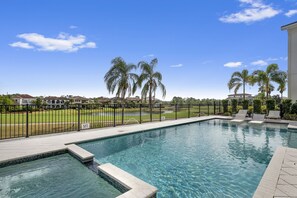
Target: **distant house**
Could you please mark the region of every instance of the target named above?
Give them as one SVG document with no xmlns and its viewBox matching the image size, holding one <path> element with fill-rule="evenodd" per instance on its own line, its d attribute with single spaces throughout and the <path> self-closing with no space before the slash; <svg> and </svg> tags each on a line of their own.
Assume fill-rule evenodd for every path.
<svg viewBox="0 0 297 198">
<path fill-rule="evenodd" d="M 114 104 L 121 103 L 122 99 L 119 97 L 112 97 L 114 98 L 110 98 L 111 103 Z"/>
<path fill-rule="evenodd" d="M 49 109 L 50 108 L 64 108 L 65 106 L 65 102 L 69 100 L 68 99 L 64 97 L 48 96 L 47 98 L 46 96 L 43 100 Z"/>
<path fill-rule="evenodd" d="M 297 51 L 297 21 L 295 22 L 281 27 L 282 30 L 287 30 L 288 32 L 288 97 L 294 101 L 297 100 L 297 55 L 296 57 Z"/>
<path fill-rule="evenodd" d="M 28 105 L 26 104 L 30 105 L 34 103 L 33 102 L 36 98 L 30 95 L 26 94 L 16 94 L 12 96 L 12 98 L 15 103 L 15 104 L 20 105 Z"/>
<path fill-rule="evenodd" d="M 73 96 L 69 98 L 72 104 L 85 104 L 90 102 L 91 101 L 87 98 L 79 96 Z"/>
<path fill-rule="evenodd" d="M 228 100 L 233 99 L 243 99 L 243 95 L 245 94 L 239 93 L 241 94 L 229 94 L 227 99 L 230 99 Z M 245 97 L 245 99 L 248 100 L 253 99 L 252 95 L 247 93 L 246 92 Z"/>
<path fill-rule="evenodd" d="M 111 102 L 111 99 L 110 99 L 106 97 L 100 97 L 96 99 L 96 102 L 103 104 L 107 104 Z"/>
<path fill-rule="evenodd" d="M 138 96 L 134 97 L 127 97 L 126 100 L 127 102 L 140 103 L 141 102 L 141 98 Z"/>
</svg>

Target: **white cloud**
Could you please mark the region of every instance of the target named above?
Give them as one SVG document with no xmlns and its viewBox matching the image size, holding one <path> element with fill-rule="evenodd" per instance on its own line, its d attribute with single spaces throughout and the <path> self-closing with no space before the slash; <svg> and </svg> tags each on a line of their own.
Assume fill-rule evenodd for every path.
<svg viewBox="0 0 297 198">
<path fill-rule="evenodd" d="M 169 66 L 175 68 L 182 67 L 183 67 L 183 64 L 177 64 L 175 65 L 174 65 Z"/>
<path fill-rule="evenodd" d="M 80 50 L 78 49 L 87 48 L 96 48 L 96 43 L 92 42 L 86 42 L 86 38 L 84 35 L 80 35 L 74 36 L 64 33 L 60 33 L 57 37 L 58 38 L 52 38 L 46 37 L 43 35 L 36 33 L 24 33 L 26 34 L 21 34 L 17 35 L 17 37 L 25 40 L 29 46 L 34 46 L 37 50 L 44 51 L 55 51 L 70 52 L 74 52 Z M 21 42 L 15 42 L 18 43 L 23 43 Z M 33 49 L 31 48 L 25 48 L 28 49 Z M 14 43 L 10 44 L 13 45 Z"/>
<path fill-rule="evenodd" d="M 69 26 L 70 29 L 74 29 L 79 28 L 77 26 L 73 25 Z"/>
<path fill-rule="evenodd" d="M 272 61 L 276 61 L 280 59 L 276 58 L 272 58 L 270 57 L 265 60 L 269 62 Z"/>
<path fill-rule="evenodd" d="M 282 11 L 273 8 L 271 5 L 267 5 L 262 2 L 262 0 L 239 0 L 242 6 L 247 6 L 246 8 L 236 13 L 231 13 L 233 14 L 222 16 L 224 17 L 219 18 L 219 20 L 225 23 L 249 23 L 259 21 L 266 19 L 271 18 L 279 14 Z"/>
<path fill-rule="evenodd" d="M 15 42 L 10 44 L 8 44 L 12 47 L 17 47 L 27 49 L 31 49 L 35 48 L 28 43 L 20 42 Z"/>
<path fill-rule="evenodd" d="M 242 66 L 242 62 L 227 62 L 229 63 L 225 63 L 224 66 L 224 67 L 235 68 Z"/>
<path fill-rule="evenodd" d="M 286 14 L 285 12 L 285 16 L 289 17 L 293 17 L 292 16 L 297 14 L 297 10 L 289 10 Z"/>
<path fill-rule="evenodd" d="M 144 55 L 143 58 L 149 57 L 150 58 L 155 57 L 155 55 L 153 54 L 147 54 L 149 55 Z"/>
<path fill-rule="evenodd" d="M 252 61 L 251 65 L 258 66 L 265 66 L 269 64 L 265 61 L 263 60 L 258 60 L 253 62 Z"/>
</svg>

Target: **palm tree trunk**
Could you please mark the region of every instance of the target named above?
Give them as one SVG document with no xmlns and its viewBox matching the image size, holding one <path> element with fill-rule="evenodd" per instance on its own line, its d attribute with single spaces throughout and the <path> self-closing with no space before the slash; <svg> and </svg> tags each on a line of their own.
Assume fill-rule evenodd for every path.
<svg viewBox="0 0 297 198">
<path fill-rule="evenodd" d="M 243 83 L 243 100 L 245 100 L 245 80 Z"/>
<path fill-rule="evenodd" d="M 150 115 L 150 120 L 152 123 L 152 86 L 150 83 L 149 94 L 149 101 Z"/>
<path fill-rule="evenodd" d="M 125 91 L 122 96 L 121 104 L 122 110 L 122 117 L 121 115 L 122 119 L 121 120 L 123 126 L 124 122 L 124 109 L 125 99 L 125 95 L 126 91 Z"/>
<path fill-rule="evenodd" d="M 265 89 L 266 93 L 266 99 L 268 99 L 269 93 L 269 84 L 270 83 L 266 84 L 266 91 Z"/>
</svg>

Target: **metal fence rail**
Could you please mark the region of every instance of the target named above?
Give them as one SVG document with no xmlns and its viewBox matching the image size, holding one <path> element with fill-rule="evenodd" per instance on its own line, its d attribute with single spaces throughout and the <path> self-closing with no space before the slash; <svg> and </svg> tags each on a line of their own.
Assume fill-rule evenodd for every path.
<svg viewBox="0 0 297 198">
<path fill-rule="evenodd" d="M 25 105 L 27 106 L 11 105 L 0 105 L 0 140 L 4 139 L 24 137 L 54 133 L 58 133 L 70 131 L 82 131 L 80 130 L 108 127 L 112 127 L 131 124 L 139 124 L 147 122 L 152 122 L 185 118 L 196 117 L 206 115 L 221 114 L 223 109 L 220 101 L 217 101 L 205 104 L 155 104 L 151 107 L 147 104 L 113 104 L 109 105 L 95 104 L 83 104 L 69 105 L 63 108 L 51 108 L 47 106 Z"/>
</svg>

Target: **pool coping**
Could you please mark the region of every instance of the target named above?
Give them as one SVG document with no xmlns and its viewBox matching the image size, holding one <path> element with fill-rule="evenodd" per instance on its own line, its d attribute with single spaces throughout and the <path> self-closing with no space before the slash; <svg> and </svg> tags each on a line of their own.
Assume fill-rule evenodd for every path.
<svg viewBox="0 0 297 198">
<path fill-rule="evenodd" d="M 266 169 L 258 186 L 254 194 L 253 198 L 263 198 L 274 197 L 274 196 L 276 189 L 277 184 L 281 169 L 281 166 L 283 162 L 285 154 L 285 147 L 278 147 L 275 152 L 269 164 Z"/>
<path fill-rule="evenodd" d="M 287 197 L 295 198 L 297 195 L 297 149 L 290 148 L 286 147 L 278 147 L 273 156 L 261 180 L 255 193 L 254 194 L 253 198 L 276 198 Z"/>
<path fill-rule="evenodd" d="M 104 177 L 108 180 L 112 180 L 118 183 L 126 188 L 127 190 L 126 192 L 118 196 L 117 198 L 124 198 L 139 197 L 152 198 L 156 197 L 156 194 L 158 190 L 157 188 L 132 175 L 121 169 L 115 166 L 110 163 L 107 163 L 102 165 L 98 166 L 98 171 L 102 174 L 103 172 Z"/>
<path fill-rule="evenodd" d="M 233 117 L 225 116 L 204 116 L 202 117 L 188 118 L 176 120 L 168 120 L 160 122 L 147 123 L 114 127 L 87 130 L 79 132 L 69 132 L 61 134 L 54 134 L 41 136 L 37 136 L 24 139 L 8 140 L 4 140 L 0 141 L 0 165 L 11 165 L 14 163 L 20 163 L 26 160 L 32 160 L 52 155 L 59 153 L 68 152 L 84 163 L 93 159 L 93 154 L 81 150 L 77 148 L 79 146 L 71 146 L 75 144 L 103 139 L 119 136 L 142 132 L 168 127 L 215 119 L 220 119 L 231 120 Z M 149 184 L 120 169 L 110 164 L 110 165 L 103 164 L 103 165 L 98 166 L 98 171 L 104 172 L 108 176 L 117 182 L 131 190 L 129 190 L 120 196 L 121 198 L 128 197 L 152 197 L 156 196 L 157 189 Z M 269 164 L 261 181 L 254 195 L 255 198 L 267 196 L 258 196 L 258 192 L 262 192 L 263 187 L 267 187 L 271 193 L 274 189 L 275 179 L 278 172 L 274 173 L 273 182 L 265 182 L 266 178 L 271 178 L 271 171 L 275 166 L 279 167 L 280 161 L 279 159 L 281 155 L 277 154 L 272 157 L 271 164 L 278 164 L 278 166 Z M 296 122 L 277 120 L 264 120 L 268 123 L 287 124 L 289 129 L 296 129 Z M 134 182 L 139 183 L 146 183 L 142 186 L 151 190 L 145 191 L 140 190 L 142 187 L 134 186 Z M 117 177 L 117 173 L 122 171 L 125 173 L 120 173 L 121 177 Z M 277 149 L 278 153 L 282 151 L 282 149 Z M 130 184 L 127 178 L 131 179 Z M 135 177 L 137 181 L 133 181 Z M 291 128 L 288 126 L 294 126 Z M 138 182 L 139 180 L 143 182 Z"/>
</svg>

